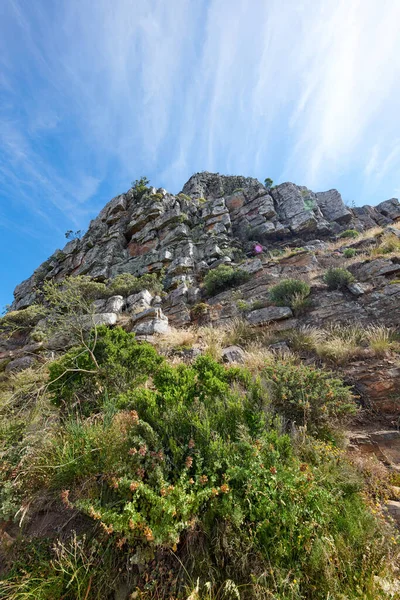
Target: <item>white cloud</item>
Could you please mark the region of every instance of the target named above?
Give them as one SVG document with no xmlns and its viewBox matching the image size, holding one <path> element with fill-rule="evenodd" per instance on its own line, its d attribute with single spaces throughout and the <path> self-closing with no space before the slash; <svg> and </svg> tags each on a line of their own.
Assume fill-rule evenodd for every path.
<svg viewBox="0 0 400 600">
<path fill-rule="evenodd" d="M 205 169 L 291 179 L 320 189 L 343 173 L 357 172 L 373 188 L 400 165 L 398 101 L 400 88 L 400 38 L 397 31 L 400 15 L 399 0 L 301 0 L 210 0 L 206 3 L 183 0 L 136 2 L 132 0 L 72 0 L 54 4 L 9 0 L 0 29 L 0 90 L 5 100 L 0 111 L 0 163 L 6 192 L 32 210 L 51 218 L 47 207 L 60 211 L 81 227 L 103 182 L 111 176 L 115 182 L 128 181 L 142 174 L 156 173 L 164 185 L 178 189 L 193 171 Z"/>
</svg>

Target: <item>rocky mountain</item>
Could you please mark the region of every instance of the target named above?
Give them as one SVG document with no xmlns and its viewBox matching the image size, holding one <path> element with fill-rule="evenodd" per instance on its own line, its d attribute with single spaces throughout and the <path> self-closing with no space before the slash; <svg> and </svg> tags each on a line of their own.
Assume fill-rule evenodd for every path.
<svg viewBox="0 0 400 600">
<path fill-rule="evenodd" d="M 76 597 L 128 600 L 135 597 L 170 598 L 268 597 L 293 599 L 339 597 L 396 598 L 399 593 L 395 521 L 400 527 L 400 203 L 394 198 L 372 207 L 347 208 L 338 191 L 316 192 L 288 182 L 269 189 L 253 178 L 198 172 L 174 195 L 138 180 L 128 192 L 110 200 L 84 235 L 68 242 L 16 288 L 13 306 L 0 320 L 0 458 L 0 593 L 14 588 L 37 598 Z M 206 596 L 199 592 L 201 578 L 208 582 Z M 72 555 L 78 565 L 70 569 Z"/>
<path fill-rule="evenodd" d="M 253 241 L 261 243 L 267 250 L 286 246 L 297 247 L 313 247 L 349 228 L 362 232 L 372 227 L 390 225 L 400 217 L 400 205 L 397 199 L 386 200 L 375 207 L 368 206 L 351 209 L 345 206 L 339 193 L 335 190 L 315 193 L 303 186 L 287 182 L 268 190 L 257 179 L 238 176 L 226 176 L 204 172 L 193 175 L 176 196 L 163 189 L 149 188 L 140 198 L 133 188 L 111 200 L 90 224 L 86 234 L 82 238 L 69 241 L 62 250 L 58 250 L 27 280 L 18 285 L 14 293 L 13 310 L 26 307 L 35 301 L 37 290 L 45 279 L 54 278 L 59 280 L 68 275 L 89 275 L 98 280 L 104 280 L 122 273 L 140 274 L 165 270 L 166 291 L 170 291 L 180 287 L 183 297 L 186 293 L 185 288 L 196 286 L 202 273 L 222 262 L 234 262 L 244 253 L 249 252 Z"/>
</svg>

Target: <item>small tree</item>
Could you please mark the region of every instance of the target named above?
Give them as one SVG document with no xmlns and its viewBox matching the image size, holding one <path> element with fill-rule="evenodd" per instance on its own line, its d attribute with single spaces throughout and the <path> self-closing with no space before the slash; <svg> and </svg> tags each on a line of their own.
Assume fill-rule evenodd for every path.
<svg viewBox="0 0 400 600">
<path fill-rule="evenodd" d="M 266 178 L 264 181 L 264 183 L 265 187 L 269 190 L 272 189 L 273 185 L 273 180 L 270 178 Z"/>
<path fill-rule="evenodd" d="M 131 183 L 132 187 L 136 199 L 140 199 L 148 190 L 148 186 L 150 182 L 148 178 L 144 176 L 143 176 L 138 179 L 137 179 Z"/>
</svg>

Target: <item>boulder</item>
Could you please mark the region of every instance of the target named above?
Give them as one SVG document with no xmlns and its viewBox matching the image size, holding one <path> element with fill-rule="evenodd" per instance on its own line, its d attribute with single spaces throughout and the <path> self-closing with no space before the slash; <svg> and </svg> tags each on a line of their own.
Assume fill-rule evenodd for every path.
<svg viewBox="0 0 400 600">
<path fill-rule="evenodd" d="M 272 306 L 254 310 L 247 314 L 246 318 L 251 325 L 259 325 L 271 322 L 283 320 L 291 318 L 293 315 L 292 310 L 288 307 L 280 307 Z"/>
<path fill-rule="evenodd" d="M 222 352 L 222 358 L 224 362 L 229 363 L 243 363 L 245 358 L 245 352 L 241 347 L 233 345 L 223 349 Z"/>
<path fill-rule="evenodd" d="M 124 305 L 124 300 L 122 296 L 120 295 L 116 295 L 109 298 L 106 303 L 105 312 L 110 313 L 121 313 Z"/>
<path fill-rule="evenodd" d="M 337 190 L 333 189 L 328 191 L 316 193 L 317 202 L 320 210 L 328 222 L 335 221 L 342 224 L 349 223 L 352 218 L 352 213 L 344 204 L 340 194 Z"/>
<path fill-rule="evenodd" d="M 140 313 L 150 307 L 153 298 L 151 294 L 148 290 L 143 290 L 135 294 L 129 296 L 126 300 L 127 309 L 131 313 Z"/>
</svg>

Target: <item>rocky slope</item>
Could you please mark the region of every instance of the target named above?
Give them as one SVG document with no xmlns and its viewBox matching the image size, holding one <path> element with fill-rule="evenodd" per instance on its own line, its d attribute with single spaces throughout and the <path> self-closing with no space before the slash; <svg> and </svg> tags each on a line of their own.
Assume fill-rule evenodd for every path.
<svg viewBox="0 0 400 600">
<path fill-rule="evenodd" d="M 399 245 L 381 250 L 382 240 L 400 240 L 400 230 L 395 226 L 400 218 L 400 205 L 397 199 L 386 200 L 375 207 L 347 208 L 337 190 L 315 193 L 305 187 L 286 182 L 269 190 L 255 179 L 236 176 L 225 176 L 205 172 L 193 175 L 176 196 L 163 189 L 149 188 L 143 193 L 134 188 L 110 201 L 92 222 L 83 238 L 68 242 L 62 250 L 58 250 L 15 290 L 14 310 L 23 309 L 38 300 L 43 282 L 49 279 L 61 281 L 68 275 L 88 275 L 98 281 L 110 280 L 120 274 L 162 273 L 164 291 L 161 297 L 146 290 L 128 297 L 118 296 L 96 300 L 96 322 L 113 325 L 122 318 L 131 319 L 129 327 L 139 335 L 165 333 L 170 325 L 177 327 L 199 324 L 224 325 L 234 318 L 241 318 L 251 327 L 290 331 L 305 327 L 323 327 L 331 324 L 356 322 L 363 327 L 375 323 L 396 328 L 400 320 L 400 260 Z M 346 377 L 353 382 L 366 403 L 389 415 L 399 415 L 400 371 L 398 361 L 386 356 L 374 357 L 367 354 L 344 369 Z M 312 287 L 306 310 L 295 310 L 289 306 L 276 306 L 270 301 L 269 291 L 274 284 L 289 277 L 306 281 Z M 43 348 L 43 343 L 33 344 L 29 337 L 19 335 L 0 341 L 0 360 L 11 361 L 7 369 L 28 367 Z M 251 275 L 246 283 L 215 295 L 206 293 L 202 284 L 204 275 L 222 264 L 229 264 Z M 329 290 L 322 278 L 329 267 L 345 267 L 354 275 L 354 282 L 340 290 Z M 341 233 L 350 229 L 361 233 L 355 238 L 341 237 Z M 355 255 L 346 259 L 348 249 Z"/>
<path fill-rule="evenodd" d="M 133 188 L 111 200 L 90 224 L 87 232 L 82 238 L 71 241 L 61 250 L 57 250 L 29 279 L 17 286 L 12 310 L 23 308 L 35 302 L 37 289 L 43 280 L 50 278 L 61 279 L 66 276 L 84 274 L 102 280 L 127 272 L 137 275 L 165 270 L 167 291 L 183 286 L 196 286 L 202 273 L 222 262 L 232 262 L 250 249 L 252 240 L 260 242 L 267 250 L 285 245 L 317 248 L 321 240 L 326 240 L 346 229 L 353 228 L 362 231 L 372 227 L 390 225 L 400 217 L 400 205 L 397 199 L 386 200 L 375 207 L 368 206 L 351 209 L 345 206 L 339 193 L 335 190 L 318 193 L 292 183 L 283 183 L 270 190 L 266 188 L 256 179 L 237 176 L 223 176 L 206 172 L 193 175 L 185 185 L 181 193 L 173 195 L 162 189 L 151 188 L 139 199 Z M 382 264 L 376 275 L 389 274 Z M 182 288 L 182 298 L 186 291 Z"/>
</svg>

